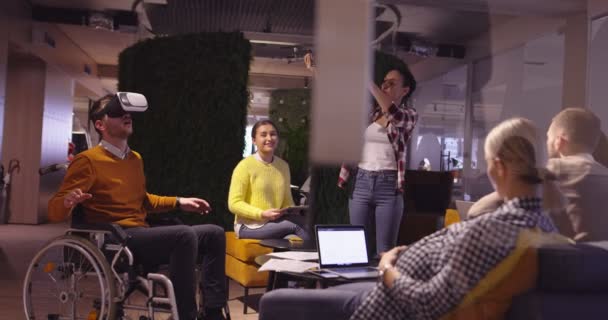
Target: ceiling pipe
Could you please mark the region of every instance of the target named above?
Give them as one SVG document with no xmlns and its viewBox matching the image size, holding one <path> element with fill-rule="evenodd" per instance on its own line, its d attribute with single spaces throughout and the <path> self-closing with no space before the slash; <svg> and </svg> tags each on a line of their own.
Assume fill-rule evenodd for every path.
<svg viewBox="0 0 608 320">
<path fill-rule="evenodd" d="M 42 6 L 32 6 L 32 18 L 34 21 L 50 23 L 78 25 L 113 31 L 133 33 L 137 32 L 139 22 L 137 13 L 133 11 L 117 10 L 111 10 L 97 11 L 86 9 L 58 8 Z"/>
</svg>

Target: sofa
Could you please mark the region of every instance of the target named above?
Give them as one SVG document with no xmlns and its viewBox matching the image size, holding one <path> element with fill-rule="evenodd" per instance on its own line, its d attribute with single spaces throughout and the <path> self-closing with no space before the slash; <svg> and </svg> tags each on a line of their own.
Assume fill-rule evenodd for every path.
<svg viewBox="0 0 608 320">
<path fill-rule="evenodd" d="M 538 274 L 535 288 L 515 297 L 506 315 L 506 319 L 528 319 L 541 320 L 582 319 L 586 320 L 601 319 L 608 319 L 608 241 L 583 243 L 547 245 L 538 248 Z"/>
<path fill-rule="evenodd" d="M 226 276 L 238 283 L 244 288 L 243 314 L 247 314 L 247 306 L 250 288 L 257 288 L 266 287 L 268 279 L 268 272 L 258 272 L 259 266 L 255 263 L 255 258 L 262 255 L 270 253 L 274 250 L 270 248 L 264 247 L 259 244 L 260 240 L 246 239 L 238 239 L 234 232 L 226 232 Z"/>
</svg>

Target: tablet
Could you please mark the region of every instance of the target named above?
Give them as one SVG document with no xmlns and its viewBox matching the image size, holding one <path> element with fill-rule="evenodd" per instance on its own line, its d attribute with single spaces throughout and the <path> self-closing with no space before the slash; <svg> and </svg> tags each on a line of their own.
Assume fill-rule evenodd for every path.
<svg viewBox="0 0 608 320">
<path fill-rule="evenodd" d="M 302 215 L 309 209 L 309 206 L 305 205 L 300 205 L 302 206 L 294 206 L 282 209 L 281 210 L 282 213 L 286 215 L 292 214 L 297 215 L 297 214 Z"/>
</svg>

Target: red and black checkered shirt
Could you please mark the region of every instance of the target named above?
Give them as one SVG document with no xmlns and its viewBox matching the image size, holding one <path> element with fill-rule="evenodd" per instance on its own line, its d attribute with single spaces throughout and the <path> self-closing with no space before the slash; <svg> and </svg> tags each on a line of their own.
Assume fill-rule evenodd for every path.
<svg viewBox="0 0 608 320">
<path fill-rule="evenodd" d="M 393 103 L 389 108 L 386 114 L 389 122 L 387 129 L 388 133 L 388 137 L 394 151 L 398 170 L 398 176 L 396 189 L 403 193 L 404 186 L 406 165 L 405 167 L 406 157 L 406 145 L 417 122 L 418 118 L 417 111 L 413 108 L 408 108 L 403 104 L 398 107 Z M 342 165 L 338 181 L 338 186 L 342 188 L 348 180 L 351 174 L 351 168 L 345 165 Z M 378 108 L 370 115 L 370 123 L 376 120 L 382 114 L 382 110 Z"/>
</svg>

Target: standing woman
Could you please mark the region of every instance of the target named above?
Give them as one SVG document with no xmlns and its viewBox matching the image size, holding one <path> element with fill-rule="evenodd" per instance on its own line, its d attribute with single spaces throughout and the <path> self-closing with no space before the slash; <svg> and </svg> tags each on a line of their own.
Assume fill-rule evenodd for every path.
<svg viewBox="0 0 608 320">
<path fill-rule="evenodd" d="M 370 228 L 375 220 L 376 229 L 376 254 L 387 251 L 396 245 L 399 229 L 404 207 L 403 199 L 404 181 L 406 166 L 406 145 L 416 124 L 418 117 L 416 110 L 408 106 L 409 99 L 416 87 L 416 81 L 406 65 L 388 71 L 380 88 L 374 83 L 370 83 L 370 90 L 377 103 L 371 115 L 370 124 L 365 131 L 362 160 L 354 170 L 343 166 L 339 177 L 338 186 L 343 187 L 350 176 L 354 175 L 354 188 L 349 201 L 349 212 L 351 224 L 364 225 L 366 229 L 366 234 L 370 235 Z"/>
<path fill-rule="evenodd" d="M 233 171 L 228 200 L 229 209 L 235 216 L 234 229 L 238 238 L 261 239 L 282 238 L 293 233 L 304 240 L 310 240 L 308 232 L 302 227 L 305 221 L 304 217 L 297 215 L 285 215 L 286 211 L 284 209 L 294 205 L 291 193 L 290 174 L 289 165 L 284 161 L 273 154 L 278 144 L 278 130 L 271 120 L 261 120 L 254 125 L 252 131 L 253 141 L 257 148 L 257 152 L 241 161 Z"/>
</svg>

